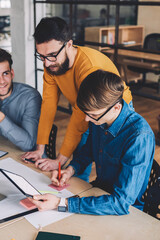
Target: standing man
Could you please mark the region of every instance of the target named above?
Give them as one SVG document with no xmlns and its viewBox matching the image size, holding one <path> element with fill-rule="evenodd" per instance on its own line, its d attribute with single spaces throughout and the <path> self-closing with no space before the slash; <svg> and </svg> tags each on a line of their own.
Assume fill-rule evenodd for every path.
<svg viewBox="0 0 160 240">
<path fill-rule="evenodd" d="M 41 210 L 46 210 L 58 208 L 60 210 L 67 210 L 74 213 L 101 215 L 121 215 L 129 213 L 129 207 L 132 205 L 138 209 L 143 210 L 144 203 L 141 198 L 147 187 L 153 160 L 154 155 L 155 143 L 154 134 L 146 121 L 138 114 L 133 110 L 131 110 L 122 97 L 124 86 L 123 81 L 115 74 L 100 70 L 97 70 L 87 76 L 85 80 L 81 84 L 78 95 L 77 102 L 78 107 L 85 113 L 85 120 L 90 122 L 89 127 L 89 136 L 86 143 L 77 157 L 72 161 L 67 169 L 61 171 L 61 178 L 59 182 L 58 177 L 58 170 L 53 170 L 52 179 L 53 184 L 63 186 L 70 178 L 74 174 L 81 174 L 83 170 L 95 160 L 97 177 L 93 184 L 94 186 L 99 187 L 111 194 L 106 194 L 97 197 L 93 196 L 80 198 L 78 197 L 72 197 L 68 199 L 61 199 L 54 195 L 50 194 L 34 196 L 33 203 Z"/>
<path fill-rule="evenodd" d="M 13 63 L 11 55 L 6 51 L 0 48 L 0 136 L 4 136 L 6 138 L 22 150 L 25 151 L 29 151 L 35 149 L 36 145 L 37 133 L 38 124 L 40 113 L 41 101 L 41 97 L 37 90 L 25 84 L 13 82 L 14 75 L 14 71 L 12 68 L 12 63 Z"/>
<path fill-rule="evenodd" d="M 85 120 L 85 114 L 76 106 L 76 100 L 79 88 L 85 77 L 98 69 L 102 69 L 119 75 L 119 74 L 115 66 L 108 57 L 98 51 L 87 47 L 73 46 L 73 42 L 70 34 L 69 27 L 63 19 L 56 17 L 50 18 L 43 18 L 38 25 L 35 30 L 34 36 L 36 43 L 37 54 L 36 55 L 39 60 L 43 61 L 44 65 L 43 88 L 43 98 L 41 110 L 41 114 L 38 128 L 37 147 L 36 151 L 25 154 L 22 158 L 33 158 L 36 162 L 36 166 L 43 170 L 52 170 L 57 169 L 59 160 L 62 166 L 75 151 L 80 142 L 81 147 L 86 141 L 86 138 L 84 141 L 84 134 L 88 128 L 88 124 Z M 66 133 L 65 137 L 56 160 L 54 161 L 47 159 L 41 159 L 44 151 L 44 146 L 48 143 L 49 135 L 56 113 L 59 97 L 62 92 L 72 106 L 73 111 L 71 117 Z M 125 89 L 123 97 L 125 101 L 129 104 L 132 99 L 131 94 L 128 87 L 125 84 Z"/>
</svg>

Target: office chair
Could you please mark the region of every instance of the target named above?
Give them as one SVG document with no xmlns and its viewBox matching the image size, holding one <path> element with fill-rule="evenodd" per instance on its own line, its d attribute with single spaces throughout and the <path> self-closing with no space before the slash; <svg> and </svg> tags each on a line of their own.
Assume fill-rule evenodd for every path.
<svg viewBox="0 0 160 240">
<path fill-rule="evenodd" d="M 145 37 L 144 42 L 143 49 L 147 50 L 160 51 L 160 33 L 153 33 L 149 34 Z M 156 69 L 156 66 L 154 70 L 150 69 L 144 68 L 140 66 L 132 66 L 128 65 L 127 68 L 132 71 L 135 72 L 137 72 L 143 74 L 143 78 L 142 79 L 143 83 L 145 83 L 146 76 L 146 72 L 147 73 L 151 72 L 157 75 L 160 75 L 160 69 L 159 65 Z M 144 62 L 148 62 L 148 60 L 141 60 Z M 160 76 L 158 82 L 158 84 L 160 80 Z"/>
<path fill-rule="evenodd" d="M 58 129 L 56 125 L 53 124 L 52 128 L 50 132 L 49 139 L 49 144 L 46 144 L 45 147 L 45 151 L 47 155 L 47 157 L 51 159 L 55 159 L 56 157 L 56 143 L 57 129 Z"/>
<path fill-rule="evenodd" d="M 142 198 L 144 202 L 144 207 L 143 211 L 156 218 L 160 220 L 160 167 L 156 160 L 153 160 L 153 163 L 149 180 L 147 188 Z"/>
</svg>

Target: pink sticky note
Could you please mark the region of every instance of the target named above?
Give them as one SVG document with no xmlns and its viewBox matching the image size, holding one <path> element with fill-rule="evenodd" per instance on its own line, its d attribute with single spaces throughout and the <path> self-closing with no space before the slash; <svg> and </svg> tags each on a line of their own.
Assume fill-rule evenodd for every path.
<svg viewBox="0 0 160 240">
<path fill-rule="evenodd" d="M 20 204 L 24 207 L 29 210 L 31 210 L 35 208 L 36 208 L 36 204 L 35 206 L 29 199 L 25 198 L 25 199 L 20 200 Z"/>
<path fill-rule="evenodd" d="M 48 185 L 48 186 L 57 190 L 58 191 L 60 191 L 68 187 L 69 186 L 71 185 L 67 184 L 63 186 L 56 186 L 52 184 Z"/>
</svg>

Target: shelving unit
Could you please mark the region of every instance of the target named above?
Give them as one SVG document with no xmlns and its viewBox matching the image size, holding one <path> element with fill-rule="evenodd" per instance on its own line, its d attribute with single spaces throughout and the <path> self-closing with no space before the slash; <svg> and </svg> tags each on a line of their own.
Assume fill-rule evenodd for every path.
<svg viewBox="0 0 160 240">
<path fill-rule="evenodd" d="M 124 25 L 126 26 L 119 26 L 118 44 L 121 44 L 127 47 L 128 46 L 141 46 L 143 45 L 144 35 L 144 26 L 136 25 L 128 26 Z M 115 27 L 101 27 L 97 26 L 99 27 L 86 27 L 85 30 L 85 41 L 89 41 L 103 43 L 111 44 L 115 44 L 114 39 L 115 41 Z M 92 46 L 92 48 L 94 48 L 100 51 L 107 48 L 107 47 L 96 46 Z"/>
</svg>

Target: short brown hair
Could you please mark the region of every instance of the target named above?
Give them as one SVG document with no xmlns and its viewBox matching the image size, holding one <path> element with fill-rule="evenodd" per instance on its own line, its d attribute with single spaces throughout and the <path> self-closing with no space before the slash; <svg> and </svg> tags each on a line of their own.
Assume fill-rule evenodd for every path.
<svg viewBox="0 0 160 240">
<path fill-rule="evenodd" d="M 113 73 L 101 70 L 96 70 L 98 71 L 93 72 L 86 77 L 82 83 L 79 90 L 77 100 L 77 104 L 80 109 L 85 112 L 86 111 L 92 111 L 112 106 L 115 103 L 120 99 L 122 98 L 122 95 L 124 90 L 124 86 L 123 82 L 119 76 Z"/>
<path fill-rule="evenodd" d="M 71 35 L 70 30 L 68 25 L 62 18 L 56 17 L 44 17 L 44 19 L 43 17 L 37 26 L 36 26 L 35 30 L 34 35 L 33 35 L 37 44 L 42 44 L 40 43 L 48 42 L 54 39 L 54 40 L 58 41 L 65 42 L 69 41 L 71 39 Z"/>
<path fill-rule="evenodd" d="M 0 49 L 0 62 L 8 61 L 10 68 L 11 69 L 13 63 L 11 54 L 5 50 L 1 48 Z"/>
</svg>

